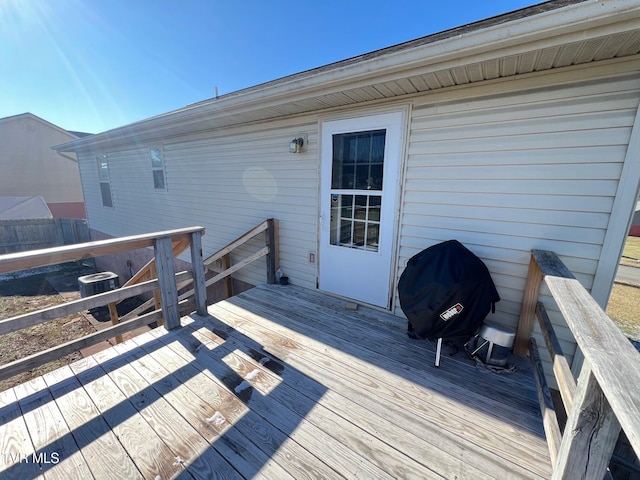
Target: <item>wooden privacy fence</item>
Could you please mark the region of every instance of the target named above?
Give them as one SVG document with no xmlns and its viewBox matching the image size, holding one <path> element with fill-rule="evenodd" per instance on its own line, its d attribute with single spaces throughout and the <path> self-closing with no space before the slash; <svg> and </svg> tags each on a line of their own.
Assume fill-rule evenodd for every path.
<svg viewBox="0 0 640 480">
<path fill-rule="evenodd" d="M 157 279 L 149 279 L 135 285 L 128 285 L 119 289 L 18 316 L 0 320 L 0 335 L 9 333 L 82 311 L 117 302 L 146 292 L 158 290 L 159 307 L 150 313 L 117 324 L 95 333 L 68 342 L 19 360 L 0 366 L 0 381 L 62 357 L 68 354 L 157 321 L 162 317 L 168 330 L 178 327 L 180 323 L 178 304 L 178 283 L 188 279 L 193 282 L 196 311 L 202 315 L 206 314 L 206 292 L 201 237 L 204 233 L 203 226 L 180 229 L 139 235 L 4 255 L 0 255 L 0 274 L 46 266 L 148 247 L 154 247 L 154 262 Z M 190 247 L 193 272 L 183 272 L 176 274 L 173 253 L 177 245 Z M 116 308 L 109 307 L 112 313 Z"/>
<path fill-rule="evenodd" d="M 624 335 L 553 251 L 533 250 L 531 259 L 514 352 L 523 356 L 528 350 L 534 364 L 545 431 L 553 464 L 553 479 L 602 479 L 609 464 L 621 427 L 636 454 L 640 456 L 640 355 Z M 541 282 L 546 284 L 585 358 L 580 375 L 576 383 L 544 307 L 538 300 Z M 531 335 L 535 317 L 539 321 L 544 339 L 552 360 L 553 370 L 568 417 L 563 436 L 561 435 L 535 342 Z"/>
<path fill-rule="evenodd" d="M 69 245 L 90 241 L 89 229 L 86 220 L 78 219 L 57 218 L 55 219 L 9 220 L 0 221 L 0 254 L 5 254 L 64 245 Z"/>
</svg>

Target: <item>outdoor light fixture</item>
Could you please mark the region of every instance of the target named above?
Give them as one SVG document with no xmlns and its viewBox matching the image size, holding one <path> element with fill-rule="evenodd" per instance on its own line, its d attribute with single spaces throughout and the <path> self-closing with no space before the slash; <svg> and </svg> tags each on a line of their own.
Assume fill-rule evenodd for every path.
<svg viewBox="0 0 640 480">
<path fill-rule="evenodd" d="M 302 152 L 302 148 L 304 144 L 304 140 L 302 137 L 298 137 L 291 140 L 291 141 L 289 145 L 289 152 L 292 153 L 300 153 Z"/>
</svg>

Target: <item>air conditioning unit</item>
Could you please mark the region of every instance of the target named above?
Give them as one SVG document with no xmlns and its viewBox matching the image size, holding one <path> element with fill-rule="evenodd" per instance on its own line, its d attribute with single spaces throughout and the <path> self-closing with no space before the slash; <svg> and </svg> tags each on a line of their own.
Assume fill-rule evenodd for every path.
<svg viewBox="0 0 640 480">
<path fill-rule="evenodd" d="M 82 298 L 113 290 L 120 287 L 118 275 L 112 272 L 101 272 L 84 276 L 78 278 L 79 288 L 81 296 Z"/>
</svg>

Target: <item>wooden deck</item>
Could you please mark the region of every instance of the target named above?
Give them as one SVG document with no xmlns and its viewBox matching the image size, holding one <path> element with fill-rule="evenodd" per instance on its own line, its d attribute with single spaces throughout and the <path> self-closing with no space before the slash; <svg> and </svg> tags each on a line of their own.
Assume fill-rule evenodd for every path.
<svg viewBox="0 0 640 480">
<path fill-rule="evenodd" d="M 475 367 L 461 354 L 443 358 L 440 369 L 433 367 L 433 347 L 426 342 L 407 339 L 403 322 L 394 316 L 361 307 L 355 312 L 346 310 L 344 301 L 295 286 L 262 286 L 209 307 L 209 316 L 184 318 L 183 327 L 167 333 L 162 327 L 0 394 L 0 478 L 112 478 L 116 479 L 219 478 L 419 478 L 548 478 L 551 470 L 531 369 L 526 362 L 518 362 L 518 371 L 511 375 L 497 375 Z"/>
</svg>

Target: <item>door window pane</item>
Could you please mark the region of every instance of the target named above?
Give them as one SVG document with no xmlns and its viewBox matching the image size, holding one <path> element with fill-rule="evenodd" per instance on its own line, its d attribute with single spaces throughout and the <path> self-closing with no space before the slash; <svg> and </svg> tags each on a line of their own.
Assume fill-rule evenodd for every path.
<svg viewBox="0 0 640 480">
<path fill-rule="evenodd" d="M 351 189 L 355 188 L 355 168 L 354 164 L 346 164 L 341 167 L 342 172 L 338 180 L 340 186 L 335 188 L 347 189 Z"/>
<path fill-rule="evenodd" d="M 353 195 L 339 195 L 340 199 L 341 213 L 340 212 L 341 217 L 350 219 L 353 215 Z"/>
<path fill-rule="evenodd" d="M 350 246 L 352 242 L 352 222 L 348 220 L 341 219 L 340 226 L 340 244 Z"/>
<path fill-rule="evenodd" d="M 379 237 L 379 224 L 369 223 L 367 226 L 367 233 L 366 242 L 367 250 L 372 250 L 377 251 L 378 247 Z"/>
<path fill-rule="evenodd" d="M 356 163 L 370 163 L 371 159 L 371 141 L 372 135 L 368 133 L 357 134 L 357 144 L 356 159 Z"/>
<path fill-rule="evenodd" d="M 382 162 L 378 164 L 372 164 L 371 169 L 369 173 L 369 177 L 367 187 L 367 189 L 374 190 L 382 190 L 383 166 Z"/>
<path fill-rule="evenodd" d="M 383 181 L 383 167 L 386 130 L 378 130 L 374 131 L 333 135 L 332 183 L 331 189 L 381 190 Z"/>
<path fill-rule="evenodd" d="M 329 230 L 329 236 L 330 244 L 350 248 L 355 248 L 374 252 L 378 251 L 379 224 L 381 201 L 381 194 L 369 195 L 355 195 L 331 194 L 331 214 Z"/>
<path fill-rule="evenodd" d="M 386 132 L 383 130 L 375 132 L 372 133 L 371 160 L 372 163 L 378 163 L 382 164 L 384 160 L 384 155 Z"/>
<path fill-rule="evenodd" d="M 368 220 L 380 222 L 381 196 L 369 196 Z"/>
<path fill-rule="evenodd" d="M 355 221 L 353 225 L 354 225 L 353 230 L 353 247 L 357 247 L 364 248 L 365 243 L 365 239 L 366 223 L 362 222 Z"/>
<path fill-rule="evenodd" d="M 355 189 L 361 190 L 365 190 L 370 189 L 370 185 L 373 183 L 370 177 L 370 165 L 357 165 L 355 171 Z"/>
<path fill-rule="evenodd" d="M 361 220 L 366 220 L 367 196 L 363 195 L 356 195 L 355 197 L 354 218 Z"/>
</svg>

